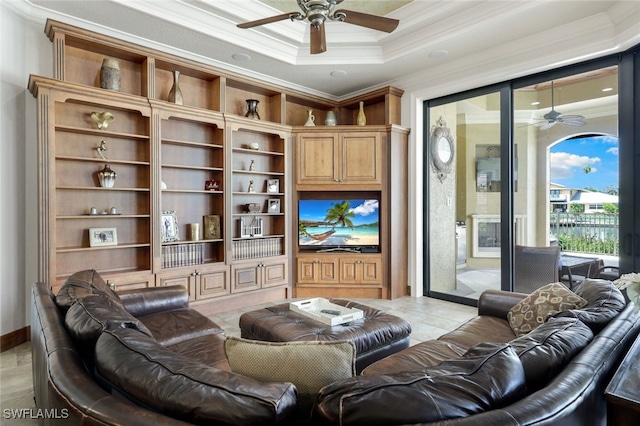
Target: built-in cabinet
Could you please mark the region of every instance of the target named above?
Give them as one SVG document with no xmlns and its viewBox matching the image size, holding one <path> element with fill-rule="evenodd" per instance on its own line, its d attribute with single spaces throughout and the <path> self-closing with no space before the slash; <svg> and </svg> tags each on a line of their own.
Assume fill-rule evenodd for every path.
<svg viewBox="0 0 640 426">
<path fill-rule="evenodd" d="M 213 312 L 292 296 L 292 289 L 306 282 L 295 262 L 297 229 L 296 204 L 299 197 L 329 191 L 367 191 L 379 198 L 384 208 L 381 252 L 352 256 L 321 257 L 323 262 L 334 263 L 338 286 L 371 286 L 376 291 L 361 293 L 382 298 L 404 293 L 390 286 L 390 269 L 403 262 L 391 255 L 394 244 L 406 245 L 405 237 L 391 237 L 395 225 L 406 232 L 406 219 L 396 215 L 406 204 L 406 176 L 392 173 L 391 164 L 406 161 L 407 130 L 398 127 L 400 90 L 388 87 L 339 102 L 259 81 L 51 20 L 47 22 L 45 32 L 54 45 L 53 78 L 30 75 L 29 89 L 37 100 L 39 168 L 39 279 L 50 283 L 54 293 L 73 272 L 94 267 L 116 291 L 154 286 L 181 285 L 188 289 L 191 302 L 203 311 Z M 106 57 L 119 63 L 120 90 L 101 88 L 100 70 Z M 340 126 L 296 127 L 304 123 L 311 108 L 320 124 L 329 110 L 337 115 Z M 257 100 L 260 119 L 245 117 L 248 99 Z M 362 101 L 369 126 L 354 126 Z M 169 93 L 176 84 L 181 89 L 183 102 L 169 102 Z M 100 174 L 115 172 L 115 184 L 105 184 Z M 329 282 L 322 270 L 315 285 Z M 300 289 L 299 297 L 310 293 Z M 406 279 L 397 286 L 406 287 Z"/>
<path fill-rule="evenodd" d="M 306 133 L 298 133 L 296 148 L 298 153 L 297 170 L 297 182 L 298 190 L 308 185 L 365 185 L 369 188 L 373 185 L 380 185 L 382 181 L 382 136 L 380 132 L 358 132 L 336 129 L 330 132 Z"/>
<path fill-rule="evenodd" d="M 296 176 L 296 199 L 366 199 L 377 200 L 379 212 L 379 249 L 368 247 L 366 251 L 354 253 L 351 247 L 333 247 L 325 252 L 322 245 L 318 245 L 318 250 L 296 246 L 296 278 L 294 293 L 297 297 L 365 297 L 394 298 L 408 294 L 407 277 L 407 212 L 408 194 L 406 169 L 408 150 L 408 130 L 393 125 L 377 126 L 298 127 L 294 128 Z M 300 214 L 293 203 L 294 217 Z M 302 232 L 296 227 L 292 233 Z"/>
</svg>

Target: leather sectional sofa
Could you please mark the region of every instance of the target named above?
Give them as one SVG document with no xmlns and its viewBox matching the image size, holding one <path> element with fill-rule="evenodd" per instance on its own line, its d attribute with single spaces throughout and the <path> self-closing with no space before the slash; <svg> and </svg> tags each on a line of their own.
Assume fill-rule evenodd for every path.
<svg viewBox="0 0 640 426">
<path fill-rule="evenodd" d="M 479 300 L 478 315 L 457 329 L 435 340 L 420 343 L 370 365 L 358 377 L 337 381 L 321 390 L 315 412 L 317 423 L 349 425 L 427 424 L 432 425 L 607 425 L 607 414 L 603 391 L 640 329 L 640 317 L 636 305 L 627 306 L 624 297 L 610 281 L 588 279 L 573 291 L 585 300 L 585 307 L 557 312 L 536 328 L 520 336 L 516 335 L 509 319 L 509 311 L 529 295 L 498 291 L 484 291 Z"/>
<path fill-rule="evenodd" d="M 168 425 L 191 424 L 240 425 L 269 425 L 286 423 L 294 417 L 297 409 L 296 388 L 290 383 L 265 383 L 231 372 L 225 355 L 223 330 L 195 310 L 189 309 L 187 291 L 181 286 L 154 288 L 114 293 L 95 271 L 87 270 L 72 275 L 55 298 L 44 283 L 33 284 L 31 333 L 34 390 L 37 407 L 57 413 L 59 425 Z"/>
<path fill-rule="evenodd" d="M 115 294 L 93 270 L 74 274 L 55 297 L 44 283 L 33 284 L 32 337 L 34 391 L 38 408 L 68 413 L 70 418 L 58 419 L 59 424 L 103 425 L 107 424 L 166 425 L 190 424 L 243 425 L 296 424 L 296 388 L 289 383 L 260 382 L 231 372 L 224 351 L 225 333 L 211 321 L 189 308 L 186 291 L 180 287 L 151 288 Z M 590 283 L 577 290 L 590 303 L 586 307 L 562 312 L 542 326 L 520 338 L 515 338 L 506 319 L 506 312 L 526 295 L 487 291 L 480 299 L 477 317 L 437 340 L 421 343 L 370 365 L 360 376 L 336 381 L 320 391 L 312 422 L 320 424 L 451 424 L 498 425 L 604 424 L 607 415 L 602 391 L 640 328 L 640 319 L 633 306 L 627 307 L 621 294 L 608 282 Z M 44 424 L 55 423 L 54 419 L 44 419 Z M 460 418 L 445 421 L 445 416 Z"/>
</svg>

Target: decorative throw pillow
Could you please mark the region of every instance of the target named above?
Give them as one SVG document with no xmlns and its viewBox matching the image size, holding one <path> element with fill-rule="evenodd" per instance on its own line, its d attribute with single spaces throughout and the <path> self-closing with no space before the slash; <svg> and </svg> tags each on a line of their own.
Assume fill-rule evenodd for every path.
<svg viewBox="0 0 640 426">
<path fill-rule="evenodd" d="M 561 283 L 557 282 L 546 285 L 535 291 L 511 308 L 507 315 L 509 324 L 518 338 L 528 333 L 546 321 L 549 316 L 555 313 L 572 309 L 579 309 L 587 305 L 587 301 L 574 293 Z"/>
<path fill-rule="evenodd" d="M 321 388 L 338 380 L 353 377 L 355 373 L 355 360 L 356 352 L 355 345 L 350 341 L 343 340 L 337 341 L 300 341 L 279 343 L 256 341 L 232 337 L 227 337 L 225 344 L 225 350 L 231 371 L 264 382 L 290 382 L 296 386 L 298 393 L 298 404 L 301 415 L 309 415 L 317 394 Z"/>
</svg>

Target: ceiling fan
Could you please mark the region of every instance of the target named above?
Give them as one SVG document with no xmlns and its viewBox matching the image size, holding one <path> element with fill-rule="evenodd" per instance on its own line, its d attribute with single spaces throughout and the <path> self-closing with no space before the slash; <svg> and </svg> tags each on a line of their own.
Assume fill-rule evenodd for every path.
<svg viewBox="0 0 640 426">
<path fill-rule="evenodd" d="M 539 123 L 535 123 L 536 126 L 540 127 L 540 130 L 545 130 L 549 129 L 558 123 L 574 127 L 582 127 L 586 125 L 585 117 L 581 115 L 564 115 L 554 110 L 554 83 L 552 80 L 551 85 L 551 111 L 545 114 L 542 118 L 543 120 Z"/>
<path fill-rule="evenodd" d="M 389 33 L 395 30 L 399 23 L 397 19 L 388 18 L 344 9 L 336 10 L 336 6 L 344 0 L 296 0 L 302 12 L 292 12 L 243 23 L 237 25 L 237 27 L 245 29 L 267 24 L 287 19 L 296 20 L 307 20 L 311 23 L 310 30 L 310 54 L 317 54 L 327 51 L 326 45 L 325 20 L 344 22 Z"/>
</svg>

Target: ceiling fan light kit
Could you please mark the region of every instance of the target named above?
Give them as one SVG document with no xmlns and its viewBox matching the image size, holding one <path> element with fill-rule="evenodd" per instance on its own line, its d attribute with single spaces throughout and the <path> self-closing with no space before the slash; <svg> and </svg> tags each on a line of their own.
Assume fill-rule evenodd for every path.
<svg viewBox="0 0 640 426">
<path fill-rule="evenodd" d="M 328 20 L 348 23 L 359 26 L 390 33 L 396 29 L 399 23 L 399 20 L 344 9 L 336 10 L 336 6 L 344 0 L 296 0 L 302 12 L 296 12 L 286 13 L 253 21 L 237 24 L 237 27 L 245 29 L 267 24 L 288 19 L 292 21 L 299 20 L 299 21 L 306 20 L 310 23 L 310 54 L 318 54 L 326 51 L 326 45 L 325 22 Z"/>
</svg>

